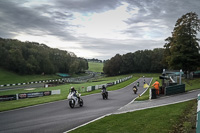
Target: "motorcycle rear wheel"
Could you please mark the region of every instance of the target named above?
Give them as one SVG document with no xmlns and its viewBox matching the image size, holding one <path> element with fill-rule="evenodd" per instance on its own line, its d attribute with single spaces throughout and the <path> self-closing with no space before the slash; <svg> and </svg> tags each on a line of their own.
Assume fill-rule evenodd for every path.
<svg viewBox="0 0 200 133">
<path fill-rule="evenodd" d="M 105 97 L 106 95 L 106 99 L 108 99 L 108 93 L 107 91 Z"/>
<path fill-rule="evenodd" d="M 104 93 L 102 95 L 103 99 L 107 98 L 106 97 Z"/>
</svg>

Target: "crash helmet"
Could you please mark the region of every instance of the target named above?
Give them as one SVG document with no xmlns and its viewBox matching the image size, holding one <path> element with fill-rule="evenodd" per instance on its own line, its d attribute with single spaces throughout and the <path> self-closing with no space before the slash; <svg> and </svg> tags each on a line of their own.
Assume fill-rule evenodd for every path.
<svg viewBox="0 0 200 133">
<path fill-rule="evenodd" d="M 75 90 L 73 86 L 71 87 L 71 91 L 74 91 Z"/>
</svg>

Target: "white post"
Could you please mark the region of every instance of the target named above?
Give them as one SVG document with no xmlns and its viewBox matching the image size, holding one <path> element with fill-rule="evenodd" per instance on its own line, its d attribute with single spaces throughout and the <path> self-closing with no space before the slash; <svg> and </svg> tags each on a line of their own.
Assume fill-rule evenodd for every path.
<svg viewBox="0 0 200 133">
<path fill-rule="evenodd" d="M 18 98 L 18 94 L 16 94 L 16 100 L 18 100 L 19 96 Z"/>
<path fill-rule="evenodd" d="M 180 75 L 179 80 L 179 84 L 181 84 L 181 74 L 182 76 L 181 72 L 182 74 L 182 69 L 180 69 Z"/>
</svg>

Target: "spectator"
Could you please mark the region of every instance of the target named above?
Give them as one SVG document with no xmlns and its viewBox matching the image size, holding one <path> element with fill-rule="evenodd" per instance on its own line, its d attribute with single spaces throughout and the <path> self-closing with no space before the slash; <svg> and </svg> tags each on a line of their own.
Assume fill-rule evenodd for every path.
<svg viewBox="0 0 200 133">
<path fill-rule="evenodd" d="M 154 87 L 156 90 L 156 94 L 159 95 L 159 87 L 160 85 L 158 81 L 156 79 L 156 82 L 151 86 L 155 86 Z"/>
</svg>

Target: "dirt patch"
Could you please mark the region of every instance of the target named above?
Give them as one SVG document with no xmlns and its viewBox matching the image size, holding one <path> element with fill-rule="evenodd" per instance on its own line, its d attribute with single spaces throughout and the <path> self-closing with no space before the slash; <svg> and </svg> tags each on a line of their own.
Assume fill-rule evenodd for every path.
<svg viewBox="0 0 200 133">
<path fill-rule="evenodd" d="M 196 133 L 196 125 L 197 109 L 197 100 L 193 100 L 193 102 L 189 104 L 187 108 L 184 111 L 184 112 L 180 118 L 179 123 L 178 122 L 175 126 L 174 124 L 174 130 L 169 133 Z"/>
</svg>

